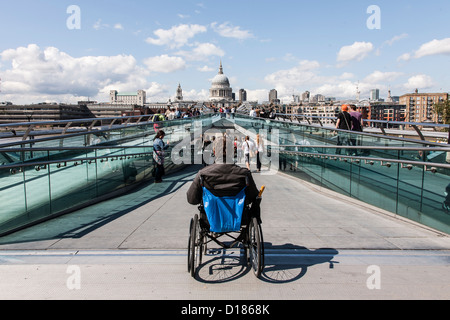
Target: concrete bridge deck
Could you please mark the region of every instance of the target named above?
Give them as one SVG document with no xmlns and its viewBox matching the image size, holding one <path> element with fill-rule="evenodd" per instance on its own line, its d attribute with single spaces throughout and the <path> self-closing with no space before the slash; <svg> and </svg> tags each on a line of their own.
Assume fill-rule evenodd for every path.
<svg viewBox="0 0 450 320">
<path fill-rule="evenodd" d="M 240 250 L 234 249 L 225 251 L 212 249 L 207 254 L 195 280 L 187 273 L 186 260 L 189 221 L 198 209 L 186 203 L 186 192 L 199 167 L 191 167 L 183 171 L 167 176 L 164 183 L 144 186 L 133 192 L 5 237 L 0 238 L 0 299 L 89 299 L 254 300 L 343 299 L 450 299 L 450 236 L 416 224 L 379 209 L 290 177 L 282 173 L 267 175 L 263 172 L 253 174 L 258 186 L 266 185 L 263 201 L 262 212 L 266 265 L 261 279 L 256 279 L 250 270 L 242 264 Z"/>
</svg>

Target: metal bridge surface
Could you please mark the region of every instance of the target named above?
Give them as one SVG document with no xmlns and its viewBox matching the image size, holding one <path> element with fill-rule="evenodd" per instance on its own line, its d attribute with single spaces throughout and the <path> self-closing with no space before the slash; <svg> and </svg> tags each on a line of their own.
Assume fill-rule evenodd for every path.
<svg viewBox="0 0 450 320">
<path fill-rule="evenodd" d="M 195 279 L 187 273 L 187 246 L 189 222 L 198 209 L 186 202 L 186 192 L 200 166 L 190 166 L 185 169 L 171 174 L 160 184 L 148 184 L 124 195 L 0 238 L 0 299 L 123 299 L 188 300 L 261 300 L 336 299 L 450 299 L 450 236 L 415 223 L 383 210 L 294 178 L 282 172 L 272 175 L 265 171 L 253 174 L 258 186 L 266 185 L 262 206 L 262 215 L 266 265 L 260 280 L 243 264 L 240 249 L 218 250 L 211 246 Z"/>
</svg>

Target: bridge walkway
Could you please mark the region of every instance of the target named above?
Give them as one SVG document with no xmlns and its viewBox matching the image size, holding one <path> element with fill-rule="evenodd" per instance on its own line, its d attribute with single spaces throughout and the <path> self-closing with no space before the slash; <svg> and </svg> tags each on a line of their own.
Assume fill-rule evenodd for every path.
<svg viewBox="0 0 450 320">
<path fill-rule="evenodd" d="M 10 235 L 0 238 L 0 299 L 115 299 L 224 300 L 373 299 L 450 299 L 450 236 L 409 221 L 382 210 L 293 178 L 281 172 L 269 176 L 266 171 L 253 174 L 258 186 L 266 185 L 262 209 L 263 229 L 266 259 L 266 266 L 261 279 L 256 279 L 250 270 L 242 264 L 240 249 L 220 250 L 211 247 L 195 280 L 187 273 L 186 260 L 189 221 L 198 210 L 186 202 L 186 192 L 199 167 L 194 166 L 167 176 L 163 183 L 146 185 L 128 194 L 78 211 Z"/>
</svg>

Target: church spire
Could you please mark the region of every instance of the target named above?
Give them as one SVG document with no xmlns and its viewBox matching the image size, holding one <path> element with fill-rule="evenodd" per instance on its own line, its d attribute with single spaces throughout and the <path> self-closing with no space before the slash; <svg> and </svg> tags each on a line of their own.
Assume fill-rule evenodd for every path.
<svg viewBox="0 0 450 320">
<path fill-rule="evenodd" d="M 182 90 L 180 82 L 177 89 L 176 100 L 178 101 L 182 101 L 183 99 L 183 95 Z"/>
<path fill-rule="evenodd" d="M 220 60 L 220 63 L 219 74 L 223 74 L 222 60 L 221 62 Z"/>
</svg>

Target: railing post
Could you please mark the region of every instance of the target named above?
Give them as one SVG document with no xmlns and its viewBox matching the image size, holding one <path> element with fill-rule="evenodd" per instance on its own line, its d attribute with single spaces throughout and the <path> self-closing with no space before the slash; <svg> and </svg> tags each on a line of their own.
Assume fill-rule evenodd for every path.
<svg viewBox="0 0 450 320">
<path fill-rule="evenodd" d="M 448 133 L 448 137 L 447 144 L 450 144 L 450 124 L 449 126 Z"/>
</svg>

